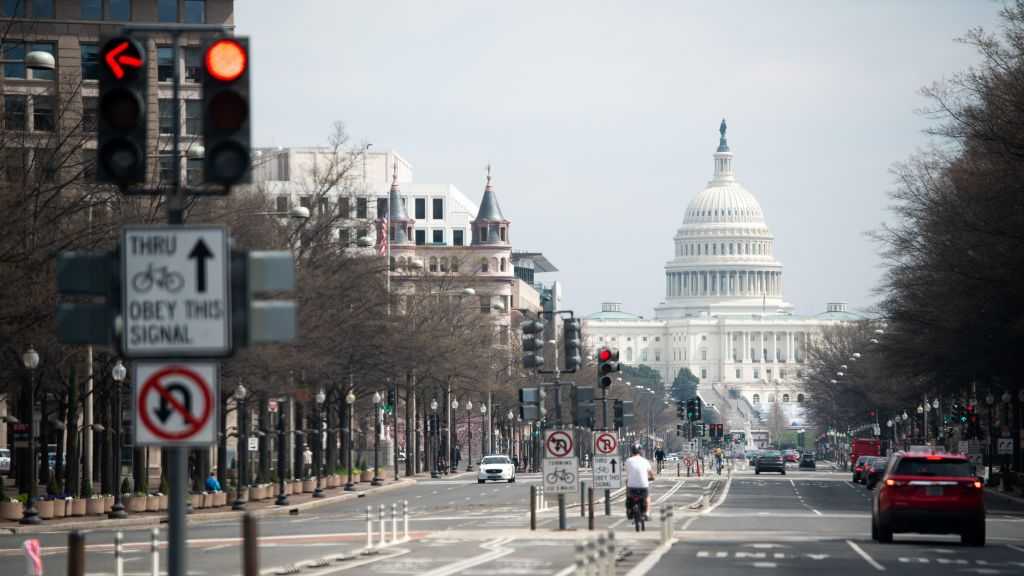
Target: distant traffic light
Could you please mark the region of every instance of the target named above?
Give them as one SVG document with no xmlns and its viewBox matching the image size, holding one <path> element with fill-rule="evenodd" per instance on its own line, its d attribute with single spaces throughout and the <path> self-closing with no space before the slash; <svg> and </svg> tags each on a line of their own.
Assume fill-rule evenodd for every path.
<svg viewBox="0 0 1024 576">
<path fill-rule="evenodd" d="M 206 181 L 227 186 L 250 181 L 250 123 L 251 111 L 249 87 L 250 77 L 249 39 L 245 37 L 217 37 L 206 46 L 203 61 L 205 73 L 203 79 L 203 129 L 205 156 L 204 173 Z"/>
<path fill-rule="evenodd" d="M 537 369 L 542 368 L 544 364 L 543 351 L 543 339 L 544 323 L 540 320 L 524 320 L 520 326 L 522 333 L 521 341 L 524 354 L 522 361 L 523 367 L 527 369 Z"/>
<path fill-rule="evenodd" d="M 535 421 L 541 419 L 543 410 L 542 398 L 540 392 L 541 389 L 536 387 L 519 388 L 519 400 L 520 404 L 519 411 L 520 418 L 524 421 L 529 422 Z"/>
<path fill-rule="evenodd" d="M 602 347 L 597 351 L 598 369 L 598 379 L 599 385 L 603 388 L 607 388 L 611 386 L 613 373 L 620 371 L 619 358 L 619 351 L 606 347 Z"/>
<path fill-rule="evenodd" d="M 632 424 L 634 415 L 633 410 L 633 402 L 626 400 L 614 400 L 613 409 L 614 428 L 619 429 L 626 428 Z"/>
<path fill-rule="evenodd" d="M 112 183 L 122 187 L 145 181 L 147 152 L 147 70 L 146 53 L 138 41 L 126 36 L 120 36 L 107 40 L 99 54 L 100 65 L 99 80 L 96 181 L 100 183 Z"/>
<path fill-rule="evenodd" d="M 596 409 L 594 398 L 594 386 L 572 386 L 572 399 L 574 408 L 573 415 L 575 425 L 588 428 L 595 428 Z"/>
<path fill-rule="evenodd" d="M 693 398 L 686 401 L 686 419 L 690 421 L 700 421 L 702 416 L 701 409 L 701 402 L 700 398 Z"/>
<path fill-rule="evenodd" d="M 580 366 L 582 362 L 581 353 L 582 344 L 581 339 L 581 325 L 579 319 L 569 318 L 563 320 L 563 328 L 565 367 L 565 372 L 575 372 Z"/>
<path fill-rule="evenodd" d="M 677 415 L 680 419 L 685 420 L 687 419 L 687 402 L 683 399 L 677 399 Z"/>
</svg>

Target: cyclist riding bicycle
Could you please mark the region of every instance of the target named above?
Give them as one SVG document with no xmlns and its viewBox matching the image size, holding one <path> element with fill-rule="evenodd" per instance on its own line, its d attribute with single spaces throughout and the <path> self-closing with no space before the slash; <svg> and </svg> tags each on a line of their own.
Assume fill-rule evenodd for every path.
<svg viewBox="0 0 1024 576">
<path fill-rule="evenodd" d="M 641 445 L 635 444 L 631 447 L 631 457 L 625 463 L 627 494 L 626 502 L 628 518 L 630 514 L 629 505 L 633 497 L 642 498 L 644 503 L 644 517 L 645 521 L 649 518 L 647 512 L 650 508 L 650 500 L 649 489 L 650 483 L 656 477 L 649 461 L 642 456 Z"/>
<path fill-rule="evenodd" d="M 655 451 L 655 457 L 657 464 L 657 473 L 661 473 L 663 470 L 665 458 L 665 453 L 663 449 L 659 447 Z"/>
</svg>

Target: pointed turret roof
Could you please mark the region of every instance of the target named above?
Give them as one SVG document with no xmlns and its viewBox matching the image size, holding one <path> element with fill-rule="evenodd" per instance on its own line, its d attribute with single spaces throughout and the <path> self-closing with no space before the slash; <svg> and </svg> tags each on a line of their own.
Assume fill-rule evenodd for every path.
<svg viewBox="0 0 1024 576">
<path fill-rule="evenodd" d="M 491 168 L 489 164 L 487 167 L 487 180 L 484 193 L 482 198 L 477 216 L 475 221 L 507 221 L 503 215 L 495 193 L 491 183 Z"/>
<path fill-rule="evenodd" d="M 397 180 L 397 165 L 393 170 L 393 175 L 389 198 L 389 220 L 393 221 L 406 221 L 410 220 L 404 205 L 401 199 L 399 186 Z"/>
</svg>

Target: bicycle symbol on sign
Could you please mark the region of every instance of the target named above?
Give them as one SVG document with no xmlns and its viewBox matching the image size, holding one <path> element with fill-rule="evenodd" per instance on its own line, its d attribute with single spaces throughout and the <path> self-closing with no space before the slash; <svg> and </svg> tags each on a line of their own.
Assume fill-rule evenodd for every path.
<svg viewBox="0 0 1024 576">
<path fill-rule="evenodd" d="M 568 469 L 563 469 L 559 468 L 546 475 L 546 480 L 548 484 L 556 484 L 560 483 L 567 484 L 574 484 L 576 479 L 576 475 Z"/>
<path fill-rule="evenodd" d="M 135 274 L 132 279 L 132 286 L 137 292 L 146 293 L 150 291 L 154 286 L 171 293 L 175 293 L 181 290 L 184 286 L 184 276 L 180 273 L 169 270 L 167 266 L 157 267 L 151 262 L 146 269 Z"/>
</svg>

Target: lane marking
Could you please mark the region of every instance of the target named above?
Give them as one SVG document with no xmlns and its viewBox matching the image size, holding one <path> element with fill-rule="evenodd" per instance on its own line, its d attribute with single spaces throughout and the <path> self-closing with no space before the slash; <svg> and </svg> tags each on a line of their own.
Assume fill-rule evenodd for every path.
<svg viewBox="0 0 1024 576">
<path fill-rule="evenodd" d="M 816 509 L 812 509 L 812 510 L 815 514 L 819 516 L 823 516 L 823 515 L 820 511 Z"/>
<path fill-rule="evenodd" d="M 846 540 L 846 543 L 866 561 L 870 565 L 878 571 L 885 571 L 885 567 L 876 561 L 861 548 L 857 544 L 850 540 Z"/>
<path fill-rule="evenodd" d="M 654 549 L 651 553 L 628 572 L 625 576 L 645 576 L 660 560 L 671 548 L 677 540 L 673 538 Z"/>
<path fill-rule="evenodd" d="M 1024 548 L 1015 545 L 1009 544 L 1007 544 L 1008 547 L 1019 552 L 1020 552 L 1024 553 Z"/>
</svg>

